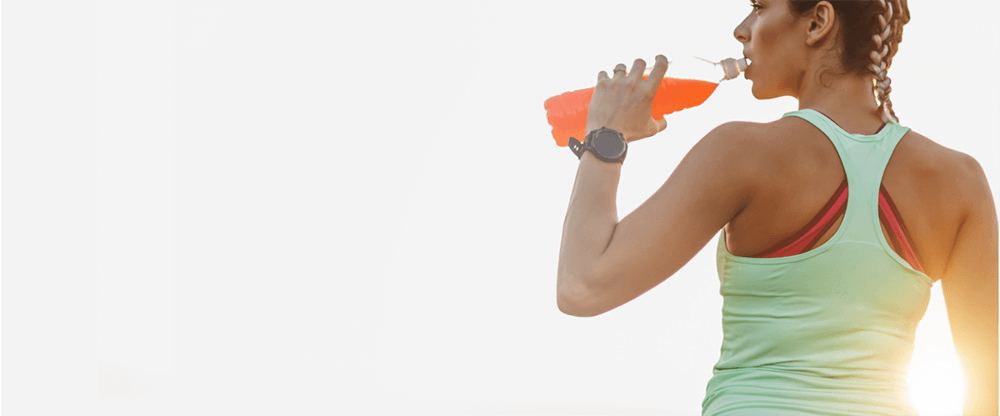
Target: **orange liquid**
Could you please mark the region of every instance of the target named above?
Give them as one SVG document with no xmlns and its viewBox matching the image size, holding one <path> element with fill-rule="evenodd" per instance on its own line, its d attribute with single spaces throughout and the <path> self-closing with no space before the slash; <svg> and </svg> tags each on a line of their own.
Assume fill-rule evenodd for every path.
<svg viewBox="0 0 1000 416">
<path fill-rule="evenodd" d="M 586 134 L 587 115 L 590 102 L 595 88 L 591 88 L 572 91 L 548 98 L 544 103 L 548 121 L 552 128 L 552 134 L 558 146 L 568 146 L 569 137 L 573 137 L 582 142 Z M 701 105 L 714 92 L 719 84 L 698 80 L 669 78 L 665 77 L 658 88 L 652 103 L 651 118 L 658 119 L 673 112 Z M 648 78 L 644 74 L 643 79 Z"/>
</svg>

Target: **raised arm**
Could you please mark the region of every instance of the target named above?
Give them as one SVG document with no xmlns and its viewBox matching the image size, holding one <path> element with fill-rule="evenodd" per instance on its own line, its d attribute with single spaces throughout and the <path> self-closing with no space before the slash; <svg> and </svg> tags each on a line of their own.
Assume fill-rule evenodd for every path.
<svg viewBox="0 0 1000 416">
<path fill-rule="evenodd" d="M 721 228 L 739 213 L 751 198 L 756 173 L 766 156 L 755 137 L 748 133 L 753 123 L 731 122 L 719 126 L 698 142 L 684 158 L 662 186 L 650 198 L 619 222 L 614 208 L 620 165 L 602 162 L 586 152 L 582 160 L 564 226 L 559 265 L 558 288 L 558 304 L 561 311 L 570 315 L 588 317 L 602 314 L 634 299 L 671 276 L 699 252 Z"/>
<path fill-rule="evenodd" d="M 965 385 L 965 396 L 963 402 L 963 416 L 998 415 L 998 219 L 995 205 L 988 182 L 981 166 L 973 157 L 964 155 L 964 160 L 959 166 L 968 186 L 968 208 L 961 225 L 944 274 L 941 279 L 953 341 L 963 370 Z"/>
<path fill-rule="evenodd" d="M 619 222 L 617 218 L 616 194 L 622 164 L 602 162 L 588 150 L 582 156 L 564 224 L 558 264 L 557 305 L 562 312 L 576 316 L 595 316 L 615 308 L 633 299 L 665 280 L 685 264 L 727 223 L 746 206 L 750 198 L 752 180 L 763 161 L 753 135 L 747 134 L 752 123 L 731 122 L 720 126 L 700 140 L 684 158 L 662 187 L 638 208 Z M 626 75 L 624 63 L 616 66 L 613 79 L 601 70 L 588 111 L 586 132 L 605 127 L 620 132 L 627 143 L 651 136 L 667 127 L 664 119 L 654 120 L 651 116 L 651 104 L 669 64 L 663 55 L 658 55 L 648 79 L 641 79 L 646 62 L 636 59 L 631 74 Z"/>
</svg>

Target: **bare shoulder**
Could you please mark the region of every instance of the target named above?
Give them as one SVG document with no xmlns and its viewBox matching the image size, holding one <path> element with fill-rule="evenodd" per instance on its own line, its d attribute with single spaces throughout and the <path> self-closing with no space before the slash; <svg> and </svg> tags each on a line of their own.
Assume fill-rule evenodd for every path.
<svg viewBox="0 0 1000 416">
<path fill-rule="evenodd" d="M 762 123 L 747 121 L 730 121 L 717 126 L 711 133 L 721 134 L 732 139 L 756 139 L 762 136 L 765 131 L 772 126 L 776 122 L 766 123 Z"/>
<path fill-rule="evenodd" d="M 703 137 L 696 146 L 717 158 L 717 163 L 728 167 L 731 175 L 743 176 L 751 182 L 771 165 L 777 147 L 774 141 L 769 139 L 770 132 L 773 130 L 772 123 L 761 123 L 745 121 L 729 121 L 718 126 Z"/>
<path fill-rule="evenodd" d="M 911 156 L 923 163 L 928 170 L 946 172 L 950 171 L 954 172 L 953 168 L 960 163 L 968 163 L 972 157 L 964 153 L 947 147 L 938 143 L 924 135 L 910 129 L 902 139 L 901 144 L 905 143 L 905 146 L 899 146 L 898 150 L 906 153 L 906 156 Z"/>
<path fill-rule="evenodd" d="M 907 152 L 921 159 L 920 162 L 929 163 L 928 168 L 936 170 L 946 169 L 949 166 L 953 168 L 959 163 L 968 163 L 973 157 L 960 151 L 952 149 L 940 144 L 924 135 L 910 129 L 903 138 L 907 146 L 900 146 L 899 149 Z"/>
<path fill-rule="evenodd" d="M 759 157 L 767 153 L 763 147 L 764 141 L 760 140 L 762 136 L 761 131 L 763 124 L 743 121 L 731 121 L 719 125 L 709 132 L 696 144 L 687 157 L 698 159 L 700 164 L 708 162 L 716 168 L 723 166 L 730 167 L 734 164 L 742 165 L 737 171 L 752 170 Z"/>
<path fill-rule="evenodd" d="M 971 272 L 962 268 L 995 268 L 995 261 L 997 217 L 995 204 L 985 171 L 977 159 L 968 154 L 942 145 L 921 134 L 911 130 L 903 137 L 892 158 L 899 156 L 897 175 L 910 175 L 902 183 L 916 195 L 923 214 L 930 218 L 938 218 L 931 230 L 927 231 L 925 241 L 936 241 L 944 244 L 928 255 L 937 257 L 939 280 L 948 281 L 958 275 L 984 275 L 980 272 Z M 980 262 L 989 260 L 992 251 L 993 266 L 983 266 Z M 924 243 L 931 246 L 935 243 Z"/>
<path fill-rule="evenodd" d="M 774 180 L 774 171 L 777 163 L 794 154 L 799 143 L 788 138 L 795 135 L 786 134 L 790 128 L 787 118 L 765 123 L 746 121 L 732 121 L 721 124 L 706 135 L 698 145 L 710 149 L 719 158 L 717 162 L 727 167 L 728 173 L 742 178 L 749 191 L 754 192 L 760 188 L 762 184 Z"/>
<path fill-rule="evenodd" d="M 905 145 L 901 142 L 897 149 L 904 170 L 915 178 L 931 185 L 939 192 L 944 193 L 942 200 L 951 201 L 954 207 L 963 211 L 959 214 L 965 216 L 971 210 L 983 204 L 986 198 L 993 202 L 985 173 L 979 161 L 969 154 L 944 146 L 917 132 L 910 130 L 904 137 Z"/>
<path fill-rule="evenodd" d="M 800 154 L 802 149 L 802 142 L 795 139 L 797 135 L 791 133 L 804 126 L 811 128 L 807 121 L 801 120 L 804 124 L 796 124 L 797 118 L 784 118 L 764 123 L 745 121 L 733 121 L 722 124 L 706 136 L 706 140 L 715 135 L 717 140 L 726 142 L 729 146 L 729 151 L 734 152 L 743 161 L 745 169 L 753 169 L 756 175 L 760 175 L 774 168 L 776 163 L 794 155 Z"/>
<path fill-rule="evenodd" d="M 767 155 L 774 145 L 773 140 L 768 140 L 769 132 L 773 130 L 772 123 L 761 123 L 745 121 L 729 121 L 718 126 L 707 134 L 702 140 L 708 144 L 716 144 L 744 160 L 754 160 L 762 156 Z"/>
<path fill-rule="evenodd" d="M 740 121 L 726 123 L 719 127 L 725 127 L 727 132 L 736 133 L 755 146 L 772 154 L 777 151 L 796 147 L 801 141 L 799 135 L 803 130 L 812 132 L 815 128 L 807 121 L 796 117 L 783 117 L 770 122 L 760 123 L 756 122 Z"/>
</svg>

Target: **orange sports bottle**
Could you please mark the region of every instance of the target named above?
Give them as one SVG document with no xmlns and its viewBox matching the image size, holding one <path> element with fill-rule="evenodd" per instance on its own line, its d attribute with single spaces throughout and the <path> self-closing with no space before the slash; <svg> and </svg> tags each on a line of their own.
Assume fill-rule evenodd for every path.
<svg viewBox="0 0 1000 416">
<path fill-rule="evenodd" d="M 691 57 L 668 62 L 668 68 L 664 78 L 659 86 L 652 103 L 651 115 L 655 120 L 673 112 L 700 105 L 713 93 L 720 82 L 735 78 L 748 67 L 747 59 L 728 58 L 719 62 Z M 548 121 L 552 128 L 552 134 L 558 146 L 568 146 L 569 137 L 584 139 L 588 109 L 595 87 L 585 89 L 572 91 L 548 98 L 544 103 Z M 648 67 L 643 76 L 643 80 L 648 77 L 652 67 Z"/>
</svg>

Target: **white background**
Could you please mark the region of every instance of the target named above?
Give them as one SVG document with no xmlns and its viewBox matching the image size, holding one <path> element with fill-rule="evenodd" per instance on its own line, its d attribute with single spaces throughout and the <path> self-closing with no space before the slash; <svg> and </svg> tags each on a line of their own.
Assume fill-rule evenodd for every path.
<svg viewBox="0 0 1000 416">
<path fill-rule="evenodd" d="M 641 57 L 694 55 L 718 59 L 742 54 L 731 32 L 751 9 L 745 0 L 667 1 L 398 2 L 212 1 L 4 1 L 2 28 L 3 70 L 3 414 L 8 415 L 88 414 L 115 415 L 540 414 L 698 414 L 722 338 L 719 286 L 712 244 L 660 286 L 612 312 L 588 319 L 565 316 L 556 309 L 555 288 L 560 233 L 579 160 L 552 140 L 542 104 L 549 96 L 594 85 L 598 72 Z M 973 155 L 983 165 L 996 195 L 998 98 L 997 1 L 911 1 L 911 20 L 891 69 L 893 106 L 902 123 L 948 147 Z M 771 121 L 798 107 L 794 98 L 756 101 L 743 77 L 723 84 L 704 105 L 668 116 L 668 130 L 631 146 L 618 191 L 618 215 L 623 218 L 659 188 L 692 145 L 713 127 L 730 120 Z M 910 381 L 914 402 L 924 415 L 958 415 L 961 384 L 939 283 L 917 335 Z"/>
</svg>

